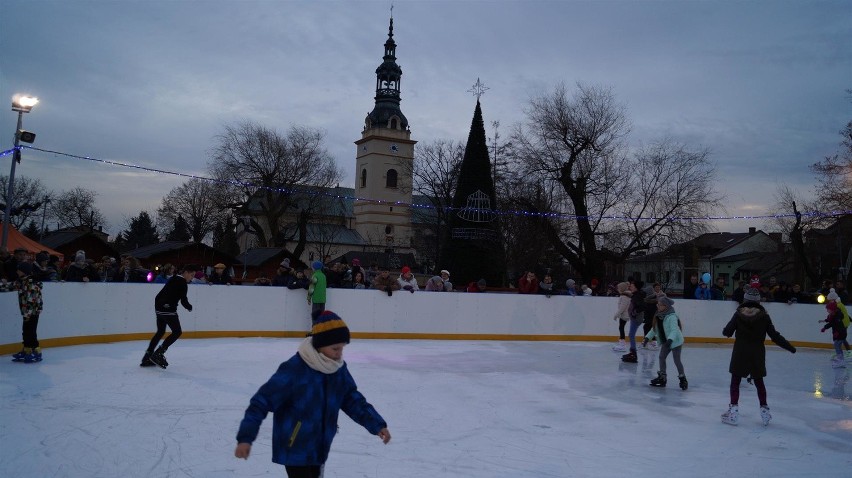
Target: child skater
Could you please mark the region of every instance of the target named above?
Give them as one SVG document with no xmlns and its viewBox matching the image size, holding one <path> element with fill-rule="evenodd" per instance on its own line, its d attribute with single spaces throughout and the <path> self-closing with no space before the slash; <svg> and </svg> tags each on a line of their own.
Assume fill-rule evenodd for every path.
<svg viewBox="0 0 852 478">
<path fill-rule="evenodd" d="M 317 260 L 312 263 L 313 274 L 310 280 L 310 286 L 308 287 L 307 300 L 308 304 L 312 306 L 311 314 L 312 322 L 315 322 L 320 314 L 325 310 L 326 297 L 327 279 L 323 271 L 323 263 Z"/>
<path fill-rule="evenodd" d="M 825 332 L 829 327 L 832 331 L 832 337 L 834 348 L 836 355 L 832 360 L 832 367 L 837 368 L 846 368 L 843 350 L 843 346 L 846 341 L 847 335 L 847 331 L 846 327 L 843 323 L 843 317 L 842 313 L 838 307 L 836 302 L 832 301 L 828 301 L 825 306 L 828 312 L 828 316 L 825 320 L 826 325 L 820 331 Z"/>
<path fill-rule="evenodd" d="M 739 386 L 743 377 L 751 377 L 757 390 L 762 421 L 765 427 L 771 419 L 763 377 L 766 377 L 765 350 L 764 342 L 767 334 L 775 344 L 795 354 L 797 350 L 776 330 L 769 315 L 761 304 L 760 290 L 749 286 L 745 291 L 742 304 L 738 308 L 729 322 L 723 329 L 723 336 L 730 337 L 736 335 L 729 368 L 731 374 L 730 393 L 730 403 L 728 411 L 721 415 L 722 423 L 737 425 L 738 417 Z"/>
<path fill-rule="evenodd" d="M 851 321 L 850 316 L 844 304 L 843 304 L 834 288 L 831 288 L 826 298 L 827 301 L 834 302 L 841 313 L 843 326 L 848 329 Z M 852 349 L 848 341 L 848 334 L 847 337 L 843 342 L 843 346 L 845 349 L 845 359 L 848 360 L 852 359 Z"/>
<path fill-rule="evenodd" d="M 32 363 L 42 361 L 42 355 L 37 336 L 37 328 L 40 314 L 43 306 L 42 293 L 42 282 L 34 276 L 32 262 L 22 261 L 17 264 L 16 272 L 18 279 L 11 285 L 18 291 L 19 306 L 22 317 L 22 332 L 23 346 L 21 351 L 12 355 L 14 362 Z"/>
<path fill-rule="evenodd" d="M 632 293 L 629 289 L 629 284 L 626 282 L 621 282 L 617 284 L 616 289 L 619 295 L 617 310 L 612 320 L 618 320 L 619 339 L 618 343 L 612 347 L 613 351 L 626 352 L 627 348 L 625 341 L 625 326 L 630 317 L 629 311 Z"/>
<path fill-rule="evenodd" d="M 355 382 L 342 358 L 344 346 L 350 342 L 350 331 L 342 319 L 330 310 L 324 310 L 313 324 L 311 335 L 302 342 L 296 354 L 279 366 L 276 372 L 251 399 L 236 437 L 238 443 L 234 453 L 237 458 L 247 459 L 262 422 L 269 412 L 273 412 L 272 461 L 285 466 L 288 478 L 317 478 L 322 476 L 323 466 L 327 459 L 332 441 L 338 431 L 338 417 L 340 409 L 356 422 L 387 444 L 391 438 L 386 422 L 358 390 Z"/>
<path fill-rule="evenodd" d="M 666 369 L 666 358 L 672 352 L 674 362 L 678 372 L 679 385 L 682 390 L 687 390 L 688 384 L 681 359 L 681 352 L 684 339 L 680 326 L 679 319 L 673 307 L 674 301 L 663 294 L 657 297 L 657 312 L 652 321 L 652 327 L 645 337 L 645 341 L 655 340 L 661 344 L 659 355 L 659 368 L 658 377 L 649 383 L 654 387 L 665 387 L 667 382 Z"/>
<path fill-rule="evenodd" d="M 643 306 L 646 295 L 645 291 L 643 290 L 644 284 L 641 280 L 635 280 L 630 283 L 631 298 L 630 317 L 630 324 L 628 332 L 630 351 L 621 357 L 622 361 L 628 363 L 638 363 L 636 340 L 635 339 L 638 328 L 643 324 L 644 320 Z"/>
<path fill-rule="evenodd" d="M 172 275 L 155 298 L 155 309 L 157 329 L 149 344 L 148 348 L 139 366 L 146 367 L 156 365 L 164 369 L 169 365 L 164 355 L 168 349 L 181 335 L 182 331 L 177 310 L 178 301 L 188 311 L 192 312 L 192 307 L 187 298 L 188 284 L 194 277 L 199 267 L 186 264 L 179 275 Z M 172 331 L 155 352 L 155 348 L 165 333 L 166 325 Z"/>
</svg>

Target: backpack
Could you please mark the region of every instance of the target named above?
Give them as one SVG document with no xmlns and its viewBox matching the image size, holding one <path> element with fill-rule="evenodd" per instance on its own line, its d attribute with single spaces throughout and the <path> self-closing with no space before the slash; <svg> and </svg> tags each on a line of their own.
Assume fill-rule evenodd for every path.
<svg viewBox="0 0 852 478">
<path fill-rule="evenodd" d="M 841 322 L 845 328 L 848 328 L 852 320 L 850 320 L 850 316 L 845 306 L 842 302 L 837 301 L 836 303 L 840 312 L 842 313 L 842 317 Z"/>
</svg>

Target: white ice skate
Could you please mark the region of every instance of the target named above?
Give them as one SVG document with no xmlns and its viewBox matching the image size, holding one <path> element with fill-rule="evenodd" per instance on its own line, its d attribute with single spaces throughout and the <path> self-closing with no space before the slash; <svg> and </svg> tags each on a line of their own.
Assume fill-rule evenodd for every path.
<svg viewBox="0 0 852 478">
<path fill-rule="evenodd" d="M 617 344 L 612 347 L 612 350 L 616 352 L 623 352 L 627 351 L 627 346 L 624 339 L 620 339 Z"/>
<path fill-rule="evenodd" d="M 852 350 L 847 350 L 844 352 L 844 356 L 845 360 L 850 361 L 852 361 Z"/>
<path fill-rule="evenodd" d="M 768 406 L 764 406 L 760 408 L 761 418 L 764 426 L 768 426 L 769 423 L 772 417 L 771 416 Z"/>
<path fill-rule="evenodd" d="M 723 423 L 736 426 L 738 423 L 738 405 L 729 405 L 729 409 L 721 415 L 721 419 Z"/>
<path fill-rule="evenodd" d="M 833 359 L 832 357 L 831 364 L 832 368 L 846 368 L 846 365 L 845 360 L 843 355 L 836 355 Z"/>
</svg>

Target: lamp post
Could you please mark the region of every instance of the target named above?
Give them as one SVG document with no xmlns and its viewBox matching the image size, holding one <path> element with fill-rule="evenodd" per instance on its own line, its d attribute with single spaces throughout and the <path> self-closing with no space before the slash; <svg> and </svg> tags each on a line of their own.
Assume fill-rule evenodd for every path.
<svg viewBox="0 0 852 478">
<path fill-rule="evenodd" d="M 247 238 L 251 221 L 251 216 L 247 215 L 243 215 L 241 218 L 243 227 L 243 246 L 244 250 L 243 255 L 243 270 L 242 279 L 245 280 L 247 276 L 246 264 L 247 256 Z"/>
<path fill-rule="evenodd" d="M 19 147 L 22 133 L 26 133 L 22 129 L 22 119 L 23 113 L 28 113 L 38 102 L 38 98 L 22 95 L 15 95 L 12 101 L 12 110 L 18 112 L 17 125 L 14 137 L 14 151 L 8 183 L 4 218 L 3 220 L 2 239 L 0 246 L 7 248 L 10 219 L 14 193 L 14 179 L 16 164 L 20 161 L 21 155 Z M 23 140 L 30 143 L 34 137 L 31 133 L 27 133 L 30 136 Z"/>
<path fill-rule="evenodd" d="M 45 228 L 46 210 L 47 206 L 51 201 L 50 196 L 45 196 L 43 200 L 43 211 L 41 227 L 39 237 L 39 241 L 42 240 L 45 232 Z"/>
</svg>

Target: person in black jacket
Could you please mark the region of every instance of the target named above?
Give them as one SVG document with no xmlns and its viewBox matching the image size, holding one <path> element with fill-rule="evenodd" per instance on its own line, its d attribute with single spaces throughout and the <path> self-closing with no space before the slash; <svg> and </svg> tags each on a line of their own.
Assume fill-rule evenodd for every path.
<svg viewBox="0 0 852 478">
<path fill-rule="evenodd" d="M 789 343 L 775 328 L 768 313 L 760 303 L 761 299 L 759 290 L 748 286 L 745 291 L 743 302 L 723 330 L 723 336 L 730 337 L 736 334 L 729 369 L 731 374 L 730 391 L 730 403 L 728 411 L 721 415 L 724 424 L 738 425 L 738 409 L 739 389 L 742 378 L 747 377 L 754 383 L 759 399 L 761 416 L 764 426 L 768 425 L 771 418 L 767 401 L 766 389 L 763 379 L 767 374 L 766 370 L 764 341 L 767 335 L 776 344 L 792 353 L 796 353 L 796 348 Z"/>
<path fill-rule="evenodd" d="M 157 365 L 165 369 L 168 365 L 164 354 L 168 349 L 180 336 L 182 332 L 177 311 L 178 301 L 188 311 L 192 312 L 192 306 L 187 299 L 188 283 L 194 276 L 199 267 L 194 265 L 185 265 L 180 274 L 171 277 L 155 297 L 155 307 L 157 330 L 152 338 L 140 364 L 144 367 Z M 165 333 L 166 325 L 172 331 L 160 347 L 156 348 Z"/>
</svg>

